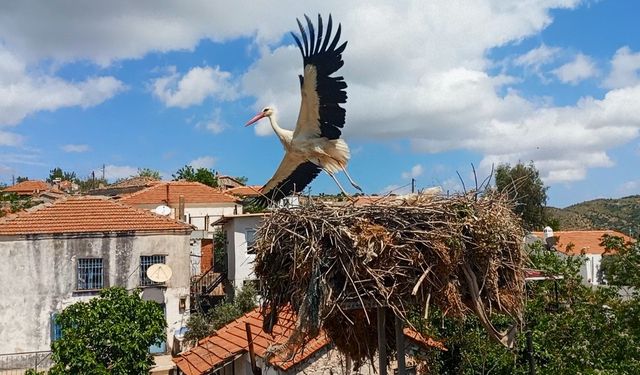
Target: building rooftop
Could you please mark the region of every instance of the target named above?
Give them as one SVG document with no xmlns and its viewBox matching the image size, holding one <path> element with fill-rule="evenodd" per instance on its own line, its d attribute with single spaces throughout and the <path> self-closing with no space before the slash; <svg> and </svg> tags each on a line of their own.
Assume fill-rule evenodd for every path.
<svg viewBox="0 0 640 375">
<path fill-rule="evenodd" d="M 212 203 L 237 203 L 237 198 L 225 193 L 221 189 L 213 188 L 198 182 L 180 181 L 162 181 L 154 184 L 142 190 L 126 195 L 121 196 L 119 201 L 130 205 L 149 204 L 160 205 L 158 204 L 175 205 L 179 204 L 179 196 L 184 196 L 185 204 Z"/>
<path fill-rule="evenodd" d="M 306 343 L 303 350 L 298 350 L 294 356 L 290 357 L 286 352 L 269 356 L 269 349 L 274 345 L 285 343 L 293 332 L 296 322 L 296 315 L 289 309 L 281 310 L 278 317 L 278 322 L 273 328 L 273 334 L 266 334 L 262 328 L 263 318 L 258 307 L 250 312 L 223 327 L 210 336 L 199 341 L 197 346 L 179 355 L 174 361 L 182 372 L 187 375 L 201 375 L 206 374 L 231 362 L 244 353 L 248 352 L 248 344 L 245 326 L 248 322 L 251 328 L 255 354 L 263 359 L 268 356 L 270 365 L 285 371 L 306 360 L 325 347 L 330 343 L 328 337 L 322 332 L 315 338 Z M 446 350 L 443 344 L 430 338 L 426 338 L 411 329 L 405 328 L 404 332 L 407 338 L 416 344 Z"/>
<path fill-rule="evenodd" d="M 231 194 L 235 196 L 245 197 L 249 197 L 256 196 L 260 195 L 261 193 L 262 186 L 256 185 L 254 186 L 243 186 L 235 187 L 225 190 L 225 193 Z"/>
<path fill-rule="evenodd" d="M 4 192 L 11 193 L 11 192 L 24 195 L 29 195 L 38 193 L 44 191 L 51 190 L 52 186 L 47 183 L 47 182 L 39 180 L 27 180 L 8 187 L 1 191 Z"/>
<path fill-rule="evenodd" d="M 0 219 L 0 236 L 40 234 L 59 234 L 109 232 L 155 232 L 159 231 L 180 232 L 189 232 L 193 229 L 190 225 L 168 218 L 157 215 L 145 210 L 137 209 L 104 197 L 86 196 L 84 197 L 73 197 L 60 199 L 51 203 L 44 204 Z"/>
<path fill-rule="evenodd" d="M 556 231 L 553 233 L 556 240 L 555 247 L 561 251 L 573 255 L 580 255 L 583 250 L 585 254 L 603 254 L 605 251 L 605 247 L 600 245 L 602 236 L 606 234 L 623 238 L 625 242 L 634 241 L 631 237 L 619 232 L 611 230 L 591 230 L 587 231 Z M 543 232 L 531 232 L 537 237 L 541 239 L 543 238 Z"/>
</svg>

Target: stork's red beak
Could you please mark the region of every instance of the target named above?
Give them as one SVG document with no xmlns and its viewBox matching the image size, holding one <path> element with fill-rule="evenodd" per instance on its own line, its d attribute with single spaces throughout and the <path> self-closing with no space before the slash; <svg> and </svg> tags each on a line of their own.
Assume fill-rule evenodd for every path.
<svg viewBox="0 0 640 375">
<path fill-rule="evenodd" d="M 247 126 L 249 126 L 255 123 L 259 120 L 265 117 L 265 116 L 263 112 L 260 112 L 245 124 L 245 128 Z"/>
</svg>

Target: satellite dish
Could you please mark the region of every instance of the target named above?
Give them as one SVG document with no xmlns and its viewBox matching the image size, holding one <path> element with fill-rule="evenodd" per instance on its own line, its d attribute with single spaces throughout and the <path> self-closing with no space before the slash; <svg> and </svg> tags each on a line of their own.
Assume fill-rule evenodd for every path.
<svg viewBox="0 0 640 375">
<path fill-rule="evenodd" d="M 152 211 L 159 215 L 164 216 L 168 216 L 171 212 L 171 208 L 165 205 L 162 205 L 158 206 Z"/>
<path fill-rule="evenodd" d="M 146 272 L 148 278 L 152 281 L 158 283 L 162 283 L 168 281 L 172 276 L 172 270 L 167 264 L 157 263 L 150 266 L 149 267 Z"/>
</svg>

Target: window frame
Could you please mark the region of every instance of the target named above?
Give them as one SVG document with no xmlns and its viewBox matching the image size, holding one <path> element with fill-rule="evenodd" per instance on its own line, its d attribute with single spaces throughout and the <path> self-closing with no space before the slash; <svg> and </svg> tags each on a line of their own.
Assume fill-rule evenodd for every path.
<svg viewBox="0 0 640 375">
<path fill-rule="evenodd" d="M 255 228 L 247 228 L 245 229 L 245 233 L 246 253 L 249 255 L 255 255 L 256 251 L 254 247 L 256 241 L 255 237 L 256 233 L 257 232 Z M 249 235 L 250 231 L 252 233 L 251 237 L 251 241 L 249 241 Z"/>
<path fill-rule="evenodd" d="M 146 274 L 146 272 L 151 265 L 160 263 L 165 265 L 167 256 L 166 254 L 154 254 L 152 255 L 140 255 L 139 261 L 140 259 L 139 267 L 140 271 L 139 278 L 138 282 L 140 287 L 157 286 L 165 285 L 165 283 L 157 283 L 150 280 Z M 150 258 L 148 262 L 143 262 L 143 258 Z"/>
<path fill-rule="evenodd" d="M 99 290 L 105 287 L 105 276 L 104 259 L 101 257 L 84 257 L 76 259 L 76 291 L 92 291 Z M 93 263 L 99 261 L 99 275 L 91 273 L 92 269 L 94 272 L 98 269 L 97 264 Z M 84 285 L 81 285 L 81 275 L 84 275 Z M 94 280 L 90 280 L 88 279 L 98 277 L 99 283 Z M 86 264 L 81 264 L 86 262 Z"/>
</svg>

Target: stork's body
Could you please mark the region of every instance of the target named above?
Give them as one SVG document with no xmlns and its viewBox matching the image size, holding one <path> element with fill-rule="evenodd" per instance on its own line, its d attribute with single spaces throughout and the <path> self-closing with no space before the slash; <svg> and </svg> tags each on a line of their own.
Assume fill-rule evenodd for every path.
<svg viewBox="0 0 640 375">
<path fill-rule="evenodd" d="M 332 20 L 330 15 L 327 27 L 326 36 L 323 40 L 323 26 L 321 16 L 318 17 L 318 34 L 315 40 L 315 31 L 309 18 L 305 16 L 310 34 L 309 40 L 304 29 L 299 22 L 303 43 L 294 35 L 295 40 L 303 56 L 304 68 L 304 76 L 300 76 L 301 92 L 302 97 L 299 117 L 294 131 L 281 128 L 277 123 L 273 109 L 268 107 L 264 109 L 246 124 L 250 125 L 265 117 L 269 119 L 271 126 L 283 145 L 285 152 L 285 156 L 275 174 L 262 190 L 261 203 L 267 204 L 269 200 L 276 201 L 295 192 L 301 191 L 323 170 L 332 177 L 342 192 L 347 194 L 335 177 L 336 172 L 343 171 L 355 189 L 361 190 L 348 174 L 346 168 L 350 155 L 349 147 L 340 137 L 345 120 L 345 110 L 339 105 L 346 102 L 347 95 L 345 90 L 347 86 L 342 77 L 331 77 L 343 64 L 341 55 L 346 46 L 346 42 L 336 48 L 340 35 L 340 25 L 330 45 Z"/>
</svg>

